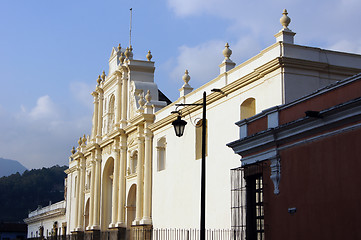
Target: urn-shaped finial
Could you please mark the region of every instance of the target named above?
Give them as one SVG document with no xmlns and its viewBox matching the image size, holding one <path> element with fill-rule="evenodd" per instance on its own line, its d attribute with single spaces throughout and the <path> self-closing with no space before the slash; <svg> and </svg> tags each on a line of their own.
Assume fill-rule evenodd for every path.
<svg viewBox="0 0 361 240">
<path fill-rule="evenodd" d="M 227 42 L 225 45 L 225 48 L 222 52 L 226 60 L 230 59 L 231 53 L 232 55 L 232 51 L 229 47 L 229 45 Z"/>
<path fill-rule="evenodd" d="M 147 55 L 146 56 L 147 60 L 150 61 L 151 61 L 152 57 L 151 51 L 149 50 Z"/>
<path fill-rule="evenodd" d="M 147 95 L 146 93 L 145 98 L 147 102 L 147 103 L 151 103 L 150 102 L 152 98 L 150 92 L 150 90 L 147 90 Z"/>
<path fill-rule="evenodd" d="M 145 105 L 144 94 L 145 93 L 141 93 L 139 94 L 139 98 L 138 102 L 141 108 Z"/>
<path fill-rule="evenodd" d="M 74 145 L 71 150 L 71 153 L 74 154 L 75 154 L 76 151 Z"/>
<path fill-rule="evenodd" d="M 280 18 L 280 23 L 282 24 L 283 28 L 283 29 L 287 29 L 288 31 L 288 25 L 290 24 L 291 20 L 287 15 L 288 15 L 288 13 L 286 9 L 284 9 L 282 14 L 284 15 Z"/>
<path fill-rule="evenodd" d="M 82 144 L 82 138 L 80 137 L 78 141 L 78 145 L 81 146 Z"/>
<path fill-rule="evenodd" d="M 117 48 L 119 53 L 120 50 L 121 52 L 121 44 L 119 44 Z"/>
<path fill-rule="evenodd" d="M 82 143 L 85 144 L 87 140 L 85 134 L 84 134 L 82 139 Z"/>
<path fill-rule="evenodd" d="M 124 53 L 124 54 L 127 60 L 128 58 L 129 60 L 130 55 L 130 52 L 129 47 L 127 47 L 125 52 Z"/>
<path fill-rule="evenodd" d="M 133 59 L 133 51 L 132 53 L 133 49 L 131 45 L 130 44 L 129 51 L 129 59 Z"/>
<path fill-rule="evenodd" d="M 99 75 L 97 80 L 98 86 L 99 86 L 102 80 L 100 75 Z"/>
<path fill-rule="evenodd" d="M 120 63 L 122 64 L 124 61 L 125 57 L 123 52 L 121 52 L 119 58 Z"/>
<path fill-rule="evenodd" d="M 101 77 L 104 82 L 105 80 L 106 75 L 104 69 L 101 76 Z"/>
<path fill-rule="evenodd" d="M 191 78 L 188 74 L 189 73 L 188 70 L 185 70 L 185 73 L 182 78 L 185 83 L 185 85 L 188 85 L 188 81 L 189 82 Z"/>
</svg>

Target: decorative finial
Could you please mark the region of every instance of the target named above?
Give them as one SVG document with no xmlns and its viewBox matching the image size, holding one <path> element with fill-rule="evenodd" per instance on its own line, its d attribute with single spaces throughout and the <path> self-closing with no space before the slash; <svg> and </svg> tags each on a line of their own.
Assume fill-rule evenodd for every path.
<svg viewBox="0 0 361 240">
<path fill-rule="evenodd" d="M 132 49 L 133 51 L 132 45 L 130 45 L 129 50 L 130 54 L 129 52 L 129 59 L 133 59 L 133 54 Z"/>
<path fill-rule="evenodd" d="M 99 86 L 102 80 L 100 75 L 99 75 L 97 80 L 98 86 Z"/>
<path fill-rule="evenodd" d="M 184 85 L 188 85 L 188 83 L 190 80 L 191 79 L 189 75 L 187 74 L 189 73 L 188 70 L 185 70 L 185 73 L 182 78 L 185 83 Z"/>
<path fill-rule="evenodd" d="M 147 94 L 146 94 L 145 98 L 147 102 L 147 103 L 151 103 L 150 102 L 152 98 L 150 94 L 150 90 L 147 90 Z"/>
<path fill-rule="evenodd" d="M 225 48 L 222 52 L 226 60 L 229 60 L 232 53 L 232 51 L 229 47 L 229 45 L 227 42 L 225 45 Z"/>
<path fill-rule="evenodd" d="M 101 77 L 103 81 L 105 81 L 105 77 L 106 77 L 104 69 L 101 76 Z"/>
<path fill-rule="evenodd" d="M 127 60 L 128 58 L 129 60 L 130 54 L 130 52 L 129 47 L 127 47 L 125 53 L 124 54 Z"/>
<path fill-rule="evenodd" d="M 121 52 L 119 58 L 120 63 L 122 64 L 124 61 L 125 57 L 123 52 Z"/>
<path fill-rule="evenodd" d="M 139 98 L 138 102 L 141 108 L 143 107 L 145 103 L 144 98 L 144 93 L 143 92 L 139 94 Z"/>
<path fill-rule="evenodd" d="M 81 146 L 82 144 L 82 138 L 80 137 L 78 141 L 78 145 Z"/>
<path fill-rule="evenodd" d="M 84 134 L 82 139 L 82 143 L 85 144 L 87 140 L 85 134 Z"/>
<path fill-rule="evenodd" d="M 120 50 L 121 52 L 121 44 L 119 44 L 117 48 L 119 53 Z"/>
<path fill-rule="evenodd" d="M 284 9 L 282 14 L 284 15 L 280 18 L 280 22 L 285 30 L 289 30 L 288 27 L 289 23 L 290 24 L 291 20 L 288 16 L 287 17 L 288 13 L 286 9 Z"/>
<path fill-rule="evenodd" d="M 71 152 L 73 154 L 75 154 L 76 151 L 74 146 L 73 145 Z"/>
<path fill-rule="evenodd" d="M 149 49 L 147 56 L 146 54 L 146 58 L 149 60 L 147 61 L 151 61 L 152 57 L 151 52 Z"/>
</svg>

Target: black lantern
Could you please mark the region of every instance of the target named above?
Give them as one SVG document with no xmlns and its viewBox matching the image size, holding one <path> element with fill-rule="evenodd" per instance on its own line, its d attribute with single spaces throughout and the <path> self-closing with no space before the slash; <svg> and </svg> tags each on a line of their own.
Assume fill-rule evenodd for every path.
<svg viewBox="0 0 361 240">
<path fill-rule="evenodd" d="M 184 132 L 185 126 L 188 123 L 180 118 L 182 117 L 180 116 L 178 116 L 176 120 L 172 122 L 172 126 L 173 125 L 175 130 L 176 136 L 180 137 L 182 136 Z"/>
</svg>

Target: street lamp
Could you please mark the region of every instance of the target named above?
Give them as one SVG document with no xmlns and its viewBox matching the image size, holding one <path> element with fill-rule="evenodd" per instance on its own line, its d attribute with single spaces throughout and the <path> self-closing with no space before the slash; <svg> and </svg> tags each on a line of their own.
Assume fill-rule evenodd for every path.
<svg viewBox="0 0 361 240">
<path fill-rule="evenodd" d="M 200 225 L 200 240 L 205 240 L 205 191 L 206 171 L 205 173 L 206 165 L 205 159 L 206 153 L 206 99 L 206 92 L 203 92 L 203 103 L 199 104 L 176 104 L 176 106 L 202 106 L 203 108 L 202 127 L 202 152 L 201 175 L 201 204 Z M 181 119 L 181 116 L 177 116 L 179 117 L 174 121 L 173 120 L 172 124 L 174 127 L 176 134 L 176 136 L 181 137 L 183 134 L 187 122 Z"/>
<path fill-rule="evenodd" d="M 175 130 L 176 136 L 180 137 L 182 136 L 184 132 L 185 126 L 188 123 L 180 118 L 182 117 L 180 116 L 178 116 L 176 120 L 172 122 L 172 126 L 173 125 Z"/>
</svg>

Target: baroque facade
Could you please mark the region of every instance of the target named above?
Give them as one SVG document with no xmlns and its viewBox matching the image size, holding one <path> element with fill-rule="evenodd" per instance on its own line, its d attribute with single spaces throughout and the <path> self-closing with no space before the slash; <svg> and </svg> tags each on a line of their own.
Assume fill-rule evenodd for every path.
<svg viewBox="0 0 361 240">
<path fill-rule="evenodd" d="M 172 104 L 158 88 L 154 80 L 154 63 L 150 52 L 146 55 L 147 60 L 133 60 L 132 47 L 124 48 L 113 48 L 109 62 L 108 76 L 103 73 L 97 80 L 97 86 L 92 94 L 94 98 L 94 111 L 90 136 L 80 138 L 70 157 L 66 183 L 66 203 L 65 220 L 58 221 L 58 225 L 66 226 L 66 234 L 120 228 L 148 227 L 153 228 L 198 228 L 200 207 L 200 156 L 201 146 L 199 120 L 202 115 L 201 106 L 187 106 L 181 109 L 182 116 L 189 124 L 182 138 L 176 137 L 171 123 L 178 117 L 172 113 L 180 103 L 201 103 L 203 91 L 207 93 L 207 140 L 206 223 L 206 229 L 231 229 L 231 195 L 230 170 L 239 165 L 239 158 L 225 145 L 238 137 L 237 128 L 234 123 L 274 106 L 288 103 L 321 87 L 353 75 L 361 71 L 361 56 L 357 55 L 326 50 L 294 44 L 295 33 L 287 27 L 290 21 L 285 10 L 281 22 L 283 28 L 275 35 L 276 42 L 252 58 L 236 66 L 230 57 L 232 53 L 227 43 L 223 51 L 224 61 L 219 65 L 220 75 L 194 91 L 190 84 L 190 74 L 186 70 L 183 79 L 184 83 L 180 90 L 180 97 Z M 35 228 L 41 225 L 40 220 L 28 223 Z"/>
</svg>

